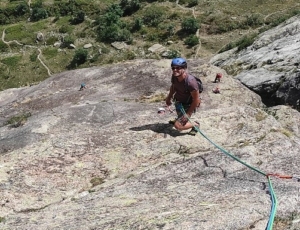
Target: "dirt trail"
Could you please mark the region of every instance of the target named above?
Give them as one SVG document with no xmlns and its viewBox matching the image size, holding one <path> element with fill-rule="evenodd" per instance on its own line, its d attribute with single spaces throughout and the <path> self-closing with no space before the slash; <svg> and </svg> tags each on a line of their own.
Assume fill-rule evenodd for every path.
<svg viewBox="0 0 300 230">
<path fill-rule="evenodd" d="M 42 55 L 42 51 L 37 47 L 35 46 L 31 46 L 22 44 L 16 40 L 9 41 L 5 41 L 5 37 L 6 33 L 5 32 L 5 28 L 2 33 L 2 37 L 1 38 L 3 43 L 4 43 L 10 47 L 10 44 L 15 43 L 18 45 L 26 47 L 34 48 L 38 49 L 39 53 L 38 57 L 37 57 L 40 62 L 46 69 L 49 76 L 53 75 L 52 74 L 50 70 L 45 63 L 41 60 L 40 56 Z M 30 4 L 30 1 L 29 2 Z"/>
<path fill-rule="evenodd" d="M 194 58 L 197 58 L 199 52 L 201 48 L 201 42 L 199 32 L 199 28 L 196 32 L 195 36 L 198 38 L 199 44 L 197 48 L 195 53 Z M 176 0 L 176 5 L 185 10 L 191 10 L 194 18 L 196 19 L 195 10 L 194 8 L 187 8 L 180 5 L 179 4 L 179 0 Z"/>
<path fill-rule="evenodd" d="M 5 28 L 2 33 L 2 37 L 1 38 L 3 43 L 4 43 L 10 47 L 10 44 L 15 43 L 18 45 L 26 47 L 34 48 L 38 49 L 39 53 L 37 57 L 40 62 L 46 69 L 49 76 L 53 75 L 52 74 L 50 70 L 47 66 L 41 59 L 42 51 L 38 47 L 34 46 L 30 46 L 22 44 L 16 40 L 9 41 L 5 41 L 5 37 L 6 33 L 5 32 Z M 31 0 L 28 0 L 28 5 L 30 8 L 31 4 Z"/>
</svg>

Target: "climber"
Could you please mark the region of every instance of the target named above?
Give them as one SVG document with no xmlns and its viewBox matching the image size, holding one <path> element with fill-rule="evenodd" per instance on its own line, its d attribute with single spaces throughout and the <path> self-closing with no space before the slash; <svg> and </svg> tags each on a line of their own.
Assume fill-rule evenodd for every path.
<svg viewBox="0 0 300 230">
<path fill-rule="evenodd" d="M 81 90 L 86 89 L 86 87 L 85 83 L 82 83 L 80 87 L 79 91 L 83 91 Z"/>
<path fill-rule="evenodd" d="M 222 77 L 222 74 L 221 73 L 217 73 L 215 78 L 214 83 L 220 82 Z"/>
<path fill-rule="evenodd" d="M 187 61 L 183 58 L 174 58 L 171 63 L 172 74 L 171 83 L 172 83 L 170 87 L 169 93 L 166 99 L 166 105 L 169 106 L 172 104 L 172 99 L 175 103 L 175 106 L 177 114 L 177 119 L 168 123 L 173 124 L 176 129 L 180 131 L 190 129 L 192 130 L 188 133 L 191 135 L 196 135 L 197 130 L 194 126 L 189 120 L 192 114 L 200 104 L 199 91 L 199 87 L 196 79 L 191 75 L 187 72 Z"/>
</svg>

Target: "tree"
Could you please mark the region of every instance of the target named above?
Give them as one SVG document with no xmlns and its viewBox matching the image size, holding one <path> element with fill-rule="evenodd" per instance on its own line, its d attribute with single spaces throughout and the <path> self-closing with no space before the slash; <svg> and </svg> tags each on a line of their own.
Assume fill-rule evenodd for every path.
<svg viewBox="0 0 300 230">
<path fill-rule="evenodd" d="M 87 59 L 88 53 L 89 52 L 85 49 L 79 48 L 81 49 L 76 50 L 75 54 L 73 58 L 73 61 L 77 64 L 79 65 L 85 63 Z"/>
<path fill-rule="evenodd" d="M 82 48 L 79 48 L 79 49 L 75 51 L 75 54 L 71 62 L 67 68 L 70 69 L 75 68 L 80 65 L 85 63 L 87 60 L 88 55 L 88 51 Z"/>
<path fill-rule="evenodd" d="M 140 4 L 139 0 L 121 0 L 120 5 L 120 6 L 123 10 L 123 16 L 126 16 L 131 15 L 138 10 L 139 10 L 141 5 Z"/>
<path fill-rule="evenodd" d="M 15 11 L 15 15 L 18 16 L 22 16 L 28 12 L 29 12 L 29 6 L 25 3 L 23 2 L 16 6 Z"/>
<path fill-rule="evenodd" d="M 173 36 L 175 33 L 175 25 L 173 24 L 169 24 L 167 27 L 167 31 L 169 36 Z"/>
<path fill-rule="evenodd" d="M 84 12 L 80 10 L 80 11 L 75 12 L 73 17 L 71 21 L 71 23 L 75 25 L 79 24 L 83 22 L 85 18 L 85 14 Z"/>
<path fill-rule="evenodd" d="M 122 10 L 120 5 L 115 4 L 111 4 L 106 10 L 106 13 L 111 13 L 116 15 L 120 17 L 123 15 L 123 10 Z"/>
<path fill-rule="evenodd" d="M 35 0 L 37 1 L 33 1 L 35 2 L 31 4 L 31 7 L 34 8 L 42 8 L 43 7 L 43 3 L 42 0 Z"/>
<path fill-rule="evenodd" d="M 131 42 L 132 38 L 131 33 L 127 30 L 125 25 L 120 19 L 120 18 L 123 14 L 123 10 L 121 9 L 119 5 L 113 4 L 106 9 L 106 13 L 99 18 L 96 22 L 96 25 L 98 25 L 97 31 L 98 33 L 98 38 L 100 41 L 107 42 L 122 41 L 126 41 Z"/>
<path fill-rule="evenodd" d="M 48 17 L 48 14 L 46 10 L 42 8 L 33 8 L 31 18 L 32 21 L 38 21 L 44 19 Z"/>
<path fill-rule="evenodd" d="M 188 5 L 188 7 L 193 7 L 199 4 L 199 0 L 189 0 Z"/>
<path fill-rule="evenodd" d="M 143 20 L 140 18 L 135 18 L 134 23 L 132 27 L 132 31 L 138 31 L 142 28 L 143 24 Z"/>
</svg>

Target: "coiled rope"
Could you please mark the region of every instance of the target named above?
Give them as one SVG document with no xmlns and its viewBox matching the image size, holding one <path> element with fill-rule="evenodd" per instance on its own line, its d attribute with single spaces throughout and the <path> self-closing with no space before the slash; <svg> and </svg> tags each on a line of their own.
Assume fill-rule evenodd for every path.
<svg viewBox="0 0 300 230">
<path fill-rule="evenodd" d="M 269 189 L 271 200 L 272 206 L 271 204 L 271 209 L 267 226 L 266 225 L 266 230 L 272 230 L 276 213 L 277 205 L 277 200 L 272 184 L 270 177 L 271 176 L 275 176 L 281 178 L 287 179 L 291 179 L 293 177 L 289 176 L 281 176 L 278 174 L 267 174 L 255 168 L 244 162 L 235 156 L 231 154 L 223 148 L 215 143 L 211 140 L 203 133 L 202 134 L 201 130 L 196 126 L 193 127 L 207 140 L 213 145 L 227 155 L 240 163 L 253 170 L 262 175 L 267 177 L 269 188 Z M 184 110 L 182 105 L 181 104 L 180 109 L 183 115 L 187 118 L 190 123 L 192 123 L 188 116 L 186 114 L 185 110 Z"/>
</svg>

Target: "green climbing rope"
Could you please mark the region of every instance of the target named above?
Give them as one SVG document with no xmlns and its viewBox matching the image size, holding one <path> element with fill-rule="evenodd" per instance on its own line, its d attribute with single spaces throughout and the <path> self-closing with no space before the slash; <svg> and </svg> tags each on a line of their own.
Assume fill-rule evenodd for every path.
<svg viewBox="0 0 300 230">
<path fill-rule="evenodd" d="M 223 148 L 215 143 L 211 140 L 203 133 L 202 134 L 201 130 L 196 126 L 193 127 L 208 141 L 217 148 L 223 152 L 223 153 L 237 161 L 247 167 L 262 175 L 267 177 L 268 181 L 269 189 L 271 200 L 272 205 L 271 206 L 271 211 L 269 217 L 268 223 L 266 227 L 266 230 L 272 230 L 276 213 L 277 205 L 277 200 L 272 184 L 271 180 L 268 174 L 265 173 L 255 168 L 244 162 L 235 156 L 231 154 Z M 180 109 L 183 115 L 187 117 L 189 121 L 190 122 L 192 123 L 188 116 L 186 116 L 185 110 L 184 110 L 182 106 L 181 105 Z"/>
</svg>

